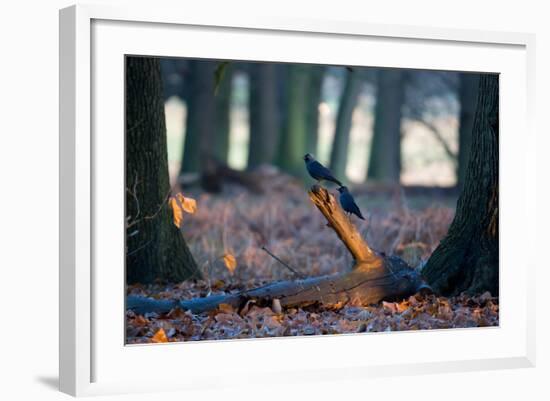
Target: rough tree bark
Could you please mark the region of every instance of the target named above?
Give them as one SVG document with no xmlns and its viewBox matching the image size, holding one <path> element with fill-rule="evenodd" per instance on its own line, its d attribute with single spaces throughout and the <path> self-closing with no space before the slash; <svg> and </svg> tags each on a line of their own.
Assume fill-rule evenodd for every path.
<svg viewBox="0 0 550 401">
<path fill-rule="evenodd" d="M 327 220 L 328 226 L 332 228 L 354 258 L 354 264 L 351 271 L 335 275 L 316 277 L 291 281 L 281 281 L 258 288 L 233 294 L 186 300 L 158 300 L 130 295 L 127 299 L 127 308 L 140 313 L 153 312 L 166 312 L 177 306 L 195 313 L 199 313 L 217 308 L 222 303 L 231 305 L 236 308 L 242 308 L 249 300 L 259 304 L 270 304 L 274 299 L 278 299 L 283 307 L 304 306 L 317 303 L 327 306 L 347 303 L 358 304 L 369 304 L 376 303 L 383 299 L 394 299 L 410 295 L 425 287 L 418 273 L 399 258 L 383 256 L 372 250 L 340 207 L 334 196 L 322 187 L 314 186 L 309 193 L 311 200 Z"/>
<path fill-rule="evenodd" d="M 460 190 L 464 185 L 471 147 L 473 123 L 477 104 L 477 95 L 479 83 L 479 75 L 471 73 L 462 73 L 460 77 L 459 99 L 460 103 L 459 134 L 459 146 L 457 172 L 457 185 Z"/>
<path fill-rule="evenodd" d="M 498 270 L 499 262 L 498 219 L 499 190 L 498 185 L 499 96 L 499 83 L 497 75 L 485 75 L 480 78 L 479 87 L 478 104 L 473 126 L 472 145 L 464 187 L 457 204 L 456 214 L 447 234 L 428 261 L 423 274 L 435 291 L 444 294 L 458 294 L 462 292 L 478 294 L 489 290 L 493 295 L 498 295 Z"/>
<path fill-rule="evenodd" d="M 166 132 L 160 66 L 159 59 L 139 57 L 128 57 L 126 61 L 126 214 L 126 263 L 127 283 L 150 283 L 157 279 L 178 282 L 191 277 L 201 277 L 197 266 L 179 230 L 173 223 L 172 211 L 167 204 L 167 198 L 170 193 L 167 156 Z"/>
<path fill-rule="evenodd" d="M 357 70 L 347 71 L 346 83 L 342 95 L 342 99 L 338 111 L 334 139 L 331 153 L 330 166 L 333 174 L 341 180 L 345 179 L 346 175 L 345 171 L 347 162 L 349 138 L 352 125 L 352 117 L 361 88 L 361 73 Z"/>
<path fill-rule="evenodd" d="M 277 66 L 271 63 L 254 63 L 250 65 L 250 95 L 249 99 L 250 121 L 250 139 L 248 159 L 248 168 L 253 168 L 265 163 L 270 164 L 274 162 L 275 155 L 279 141 L 280 135 L 280 109 L 278 99 Z"/>
<path fill-rule="evenodd" d="M 379 70 L 377 80 L 377 89 L 375 113 L 374 129 L 368 169 L 368 178 L 375 181 L 396 184 L 400 182 L 401 160 L 401 127 L 402 107 L 404 100 L 404 72 L 397 69 L 390 70 Z"/>
</svg>

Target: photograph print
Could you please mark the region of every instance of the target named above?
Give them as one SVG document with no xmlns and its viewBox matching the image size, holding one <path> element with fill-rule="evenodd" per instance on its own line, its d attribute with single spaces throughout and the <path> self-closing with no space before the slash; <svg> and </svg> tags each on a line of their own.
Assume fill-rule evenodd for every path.
<svg viewBox="0 0 550 401">
<path fill-rule="evenodd" d="M 499 74 L 343 65 L 328 65 L 209 59 L 125 56 L 125 210 L 126 344 L 227 340 L 420 330 L 499 327 Z"/>
</svg>

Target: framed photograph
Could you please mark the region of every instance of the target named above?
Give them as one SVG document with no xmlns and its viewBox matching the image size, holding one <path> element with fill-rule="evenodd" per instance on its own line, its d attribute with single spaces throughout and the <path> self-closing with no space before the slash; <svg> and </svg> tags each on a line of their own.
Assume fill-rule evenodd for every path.
<svg viewBox="0 0 550 401">
<path fill-rule="evenodd" d="M 376 25 L 365 23 L 268 18 L 251 15 L 220 15 L 99 6 L 74 6 L 60 11 L 60 389 L 74 396 L 237 385 L 243 376 L 258 382 L 374 377 L 387 374 L 426 373 L 534 366 L 534 314 L 529 305 L 534 289 L 530 231 L 534 218 L 534 134 L 531 129 L 534 76 L 534 36 L 527 34 Z"/>
</svg>

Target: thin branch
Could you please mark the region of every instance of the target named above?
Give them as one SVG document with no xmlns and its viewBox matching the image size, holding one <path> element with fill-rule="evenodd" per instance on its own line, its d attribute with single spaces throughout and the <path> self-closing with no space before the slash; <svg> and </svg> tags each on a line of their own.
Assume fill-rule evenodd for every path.
<svg viewBox="0 0 550 401">
<path fill-rule="evenodd" d="M 136 215 L 133 220 L 137 220 L 140 214 L 140 206 L 139 201 L 136 194 L 137 187 L 138 181 L 137 173 L 136 171 L 136 176 L 133 187 L 132 191 L 131 192 L 129 188 L 126 188 L 129 193 L 130 193 L 135 200 L 137 211 Z M 127 218 L 128 220 L 132 218 L 129 215 Z"/>
<path fill-rule="evenodd" d="M 457 155 L 450 148 L 448 144 L 445 140 L 436 126 L 429 122 L 425 120 L 418 118 L 414 118 L 415 121 L 423 126 L 433 133 L 436 138 L 441 144 L 447 154 L 456 165 L 457 162 Z"/>
<path fill-rule="evenodd" d="M 261 249 L 263 250 L 280 263 L 288 269 L 295 275 L 300 278 L 305 278 L 305 276 L 298 272 L 272 253 L 264 246 L 263 245 Z"/>
<path fill-rule="evenodd" d="M 132 221 L 131 223 L 128 223 L 126 227 L 127 229 L 139 223 L 144 220 L 150 220 L 155 218 L 160 212 L 163 208 L 166 203 L 167 205 L 167 202 L 171 193 L 171 188 L 170 188 L 161 204 L 160 204 L 158 209 L 154 214 L 145 216 L 141 219 Z"/>
<path fill-rule="evenodd" d="M 127 256 L 130 256 L 138 252 L 143 249 L 147 246 L 152 242 L 152 239 L 136 249 L 132 251 L 127 253 Z"/>
</svg>

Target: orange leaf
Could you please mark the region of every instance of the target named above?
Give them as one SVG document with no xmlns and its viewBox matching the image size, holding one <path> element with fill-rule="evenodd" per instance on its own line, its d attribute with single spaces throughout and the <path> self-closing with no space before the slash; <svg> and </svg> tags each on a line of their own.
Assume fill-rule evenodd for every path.
<svg viewBox="0 0 550 401">
<path fill-rule="evenodd" d="M 226 253 L 223 257 L 224 262 L 226 267 L 232 275 L 235 270 L 237 266 L 237 262 L 235 258 L 232 254 L 228 253 Z"/>
<path fill-rule="evenodd" d="M 179 228 L 181 227 L 181 223 L 183 219 L 183 211 L 180 207 L 175 197 L 170 197 L 169 202 L 171 207 L 173 211 L 173 221 L 175 225 Z"/>
<path fill-rule="evenodd" d="M 184 197 L 180 194 L 176 195 L 181 197 L 180 202 L 181 202 L 183 210 L 188 213 L 190 214 L 194 214 L 197 210 L 197 204 L 195 199 Z"/>
<path fill-rule="evenodd" d="M 146 326 L 149 322 L 144 316 L 140 315 L 137 315 L 133 322 L 135 326 Z"/>
<path fill-rule="evenodd" d="M 229 304 L 226 303 L 222 303 L 218 305 L 218 309 L 223 313 L 233 313 L 234 311 L 233 307 Z"/>
<path fill-rule="evenodd" d="M 152 338 L 152 342 L 155 343 L 161 343 L 168 342 L 168 339 L 165 332 L 163 328 L 160 328 L 155 334 Z"/>
<path fill-rule="evenodd" d="M 173 211 L 174 220 L 174 224 L 180 229 L 184 212 L 191 214 L 193 214 L 196 212 L 197 208 L 196 200 L 191 198 L 184 197 L 181 193 L 177 193 L 174 197 L 170 197 L 169 202 L 171 207 Z"/>
</svg>

